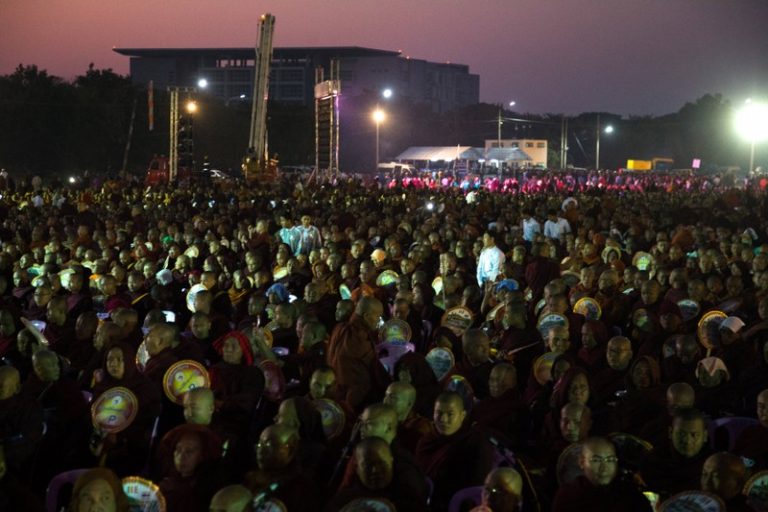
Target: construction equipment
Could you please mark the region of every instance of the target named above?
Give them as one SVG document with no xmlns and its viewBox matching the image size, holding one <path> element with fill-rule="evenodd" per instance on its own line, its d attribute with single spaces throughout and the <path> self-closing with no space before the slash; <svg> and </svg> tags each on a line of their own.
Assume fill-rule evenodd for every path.
<svg viewBox="0 0 768 512">
<path fill-rule="evenodd" d="M 273 36 L 275 17 L 268 13 L 261 16 L 259 26 L 259 42 L 255 50 L 255 71 L 249 141 L 247 153 L 243 161 L 242 167 L 245 178 L 250 181 L 274 181 L 277 177 L 277 160 L 268 158 L 266 118 L 269 88 L 268 82 L 273 50 Z"/>
</svg>

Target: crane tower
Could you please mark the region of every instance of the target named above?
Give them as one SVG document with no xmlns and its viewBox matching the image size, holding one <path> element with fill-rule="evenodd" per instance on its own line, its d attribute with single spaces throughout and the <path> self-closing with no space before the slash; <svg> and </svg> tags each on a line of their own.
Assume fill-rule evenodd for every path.
<svg viewBox="0 0 768 512">
<path fill-rule="evenodd" d="M 268 13 L 261 16 L 259 26 L 259 41 L 255 51 L 255 69 L 249 141 L 247 155 L 244 160 L 243 169 L 246 179 L 274 179 L 277 167 L 268 162 L 266 117 L 269 87 L 269 75 L 273 52 L 273 37 L 275 17 Z"/>
</svg>

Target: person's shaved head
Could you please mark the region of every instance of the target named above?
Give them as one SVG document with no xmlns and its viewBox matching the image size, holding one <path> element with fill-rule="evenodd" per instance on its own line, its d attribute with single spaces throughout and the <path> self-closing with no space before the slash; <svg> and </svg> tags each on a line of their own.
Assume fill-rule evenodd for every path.
<svg viewBox="0 0 768 512">
<path fill-rule="evenodd" d="M 393 458 L 389 444 L 383 439 L 375 437 L 370 437 L 360 441 L 355 448 L 355 458 L 357 462 L 356 473 L 362 484 L 367 488 L 373 490 L 377 490 L 385 488 L 391 483 L 393 476 Z"/>
<path fill-rule="evenodd" d="M 186 422 L 190 424 L 210 425 L 214 409 L 214 394 L 212 390 L 208 388 L 194 388 L 183 395 L 183 411 Z"/>
<path fill-rule="evenodd" d="M 20 373 L 16 368 L 9 366 L 2 366 L 0 369 L 0 400 L 5 400 L 17 394 L 20 390 Z"/>
<path fill-rule="evenodd" d="M 493 470 L 488 474 L 483 484 L 482 499 L 482 504 L 495 512 L 518 512 L 522 501 L 523 483 L 521 476 L 515 469 L 508 467 L 501 467 Z"/>
<path fill-rule="evenodd" d="M 369 328 L 372 330 L 377 328 L 383 312 L 383 305 L 378 299 L 371 297 L 361 297 L 356 306 L 355 314 L 363 319 Z"/>
<path fill-rule="evenodd" d="M 701 479 L 701 487 L 703 491 L 714 493 L 726 502 L 740 494 L 746 481 L 746 468 L 741 458 L 733 454 L 726 452 L 720 452 L 707 458 L 702 468 Z"/>
<path fill-rule="evenodd" d="M 395 381 L 389 385 L 385 393 L 384 403 L 391 406 L 396 410 L 399 422 L 401 423 L 409 417 L 416 399 L 416 389 L 412 384 L 400 381 Z"/>
<path fill-rule="evenodd" d="M 594 485 L 600 487 L 608 486 L 612 482 L 616 476 L 618 471 L 618 459 L 616 455 L 615 446 L 608 439 L 600 437 L 592 437 L 583 442 L 579 465 L 587 479 Z"/>
<path fill-rule="evenodd" d="M 299 438 L 298 432 L 293 428 L 285 424 L 278 423 L 269 426 L 263 430 L 256 445 L 256 455 L 259 468 L 263 470 L 274 470 L 284 468 L 290 464 L 294 459 L 298 450 Z"/>
<path fill-rule="evenodd" d="M 467 414 L 463 398 L 457 392 L 442 392 L 436 399 L 433 414 L 433 419 L 436 430 L 441 434 L 447 436 L 456 433 L 462 426 L 466 418 Z"/>
<path fill-rule="evenodd" d="M 509 363 L 502 362 L 495 364 L 490 373 L 489 380 L 489 388 L 490 396 L 494 398 L 498 398 L 511 389 L 514 389 L 517 385 L 517 372 L 515 366 Z"/>
<path fill-rule="evenodd" d="M 666 394 L 667 411 L 670 415 L 674 415 L 676 411 L 684 409 L 689 409 L 693 407 L 695 403 L 695 390 L 690 384 L 683 382 L 672 383 L 667 389 Z"/>
<path fill-rule="evenodd" d="M 381 403 L 369 405 L 360 416 L 362 426 L 360 432 L 363 439 L 371 437 L 379 437 L 389 444 L 393 441 L 397 433 L 398 419 L 397 411 L 392 406 Z"/>
<path fill-rule="evenodd" d="M 585 405 L 577 403 L 570 402 L 562 407 L 560 414 L 560 432 L 564 439 L 571 443 L 579 442 L 586 438 L 592 425 L 591 409 Z"/>
<path fill-rule="evenodd" d="M 627 338 L 623 336 L 615 336 L 608 341 L 606 349 L 606 359 L 608 366 L 615 370 L 624 371 L 629 365 L 633 356 L 631 341 Z"/>
<path fill-rule="evenodd" d="M 242 485 L 230 485 L 219 490 L 213 497 L 210 504 L 209 512 L 246 512 L 251 510 L 251 504 L 253 499 L 253 495 L 249 489 Z"/>
<path fill-rule="evenodd" d="M 57 381 L 60 377 L 61 368 L 60 368 L 58 355 L 56 353 L 46 349 L 41 349 L 34 354 L 32 358 L 34 372 L 42 382 L 52 382 Z"/>
<path fill-rule="evenodd" d="M 487 334 L 481 329 L 468 329 L 464 334 L 462 338 L 462 346 L 465 356 L 473 366 L 477 366 L 488 361 L 490 350 L 490 341 Z"/>
</svg>

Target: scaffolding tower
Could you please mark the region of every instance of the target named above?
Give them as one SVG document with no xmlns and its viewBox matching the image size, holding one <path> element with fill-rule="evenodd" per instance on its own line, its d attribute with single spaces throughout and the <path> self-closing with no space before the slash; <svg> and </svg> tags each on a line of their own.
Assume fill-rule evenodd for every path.
<svg viewBox="0 0 768 512">
<path fill-rule="evenodd" d="M 339 60 L 333 58 L 330 63 L 330 70 L 329 79 L 325 80 L 325 74 L 322 66 L 316 67 L 314 92 L 315 102 L 315 172 L 319 175 L 322 171 L 330 178 L 334 178 L 338 175 L 339 145 L 339 96 L 341 92 L 341 83 L 339 77 Z"/>
</svg>

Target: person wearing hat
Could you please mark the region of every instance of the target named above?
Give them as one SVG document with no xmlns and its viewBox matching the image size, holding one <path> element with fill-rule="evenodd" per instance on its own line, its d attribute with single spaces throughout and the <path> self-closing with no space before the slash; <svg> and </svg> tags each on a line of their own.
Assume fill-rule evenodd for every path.
<svg viewBox="0 0 768 512">
<path fill-rule="evenodd" d="M 722 359 L 725 364 L 732 374 L 736 376 L 740 376 L 743 370 L 753 365 L 757 356 L 754 344 L 745 342 L 743 334 L 745 323 L 742 319 L 736 316 L 729 316 L 723 320 L 719 326 L 720 346 L 715 349 L 712 354 Z"/>
<path fill-rule="evenodd" d="M 697 384 L 695 385 L 697 401 L 697 408 L 715 418 L 733 414 L 736 410 L 736 388 L 731 382 L 731 372 L 723 360 L 717 357 L 706 357 L 698 361 L 696 369 Z"/>
</svg>

